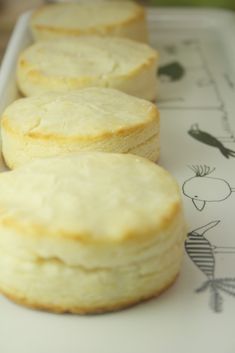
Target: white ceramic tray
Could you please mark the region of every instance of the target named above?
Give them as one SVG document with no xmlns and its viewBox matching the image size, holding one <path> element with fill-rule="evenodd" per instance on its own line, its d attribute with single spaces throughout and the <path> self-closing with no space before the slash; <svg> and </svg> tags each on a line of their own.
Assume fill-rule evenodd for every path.
<svg viewBox="0 0 235 353">
<path fill-rule="evenodd" d="M 56 315 L 27 309 L 16 305 L 0 296 L 0 353 L 170 353 L 194 353 L 198 352 L 235 353 L 235 336 L 234 332 L 235 312 L 235 148 L 235 17 L 232 13 L 212 10 L 196 10 L 156 9 L 148 11 L 152 45 L 160 51 L 161 59 L 159 74 L 160 83 L 158 103 L 161 111 L 161 163 L 175 175 L 181 185 L 186 214 L 189 226 L 189 233 L 185 246 L 185 256 L 181 274 L 176 284 L 159 298 L 124 311 L 105 315 L 89 316 Z M 0 82 L 0 113 L 9 102 L 16 98 L 15 67 L 18 54 L 31 40 L 27 27 L 29 13 L 20 18 L 12 37 L 1 69 Z"/>
</svg>

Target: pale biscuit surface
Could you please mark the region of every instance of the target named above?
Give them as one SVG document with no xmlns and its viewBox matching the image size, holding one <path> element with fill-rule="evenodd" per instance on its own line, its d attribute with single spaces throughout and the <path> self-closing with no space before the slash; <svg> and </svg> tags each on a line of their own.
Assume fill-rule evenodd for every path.
<svg viewBox="0 0 235 353">
<path fill-rule="evenodd" d="M 147 101 L 127 95 L 114 89 L 98 88 L 89 88 L 60 94 L 52 92 L 19 100 L 10 105 L 3 114 L 1 121 L 2 148 L 5 161 L 10 168 L 15 168 L 35 158 L 53 156 L 78 151 L 86 151 L 90 150 L 110 152 L 133 153 L 156 161 L 159 156 L 159 114 L 155 105 Z"/>
<path fill-rule="evenodd" d="M 0 216 L 0 288 L 6 295 L 25 304 L 54 311 L 87 312 L 98 312 L 122 308 L 153 296 L 161 291 L 171 283 L 179 272 L 183 251 L 183 244 L 186 233 L 180 195 L 177 184 L 166 171 L 145 159 L 131 155 L 97 153 L 84 153 L 35 161 L 14 171 L 0 174 L 1 211 Z"/>
<path fill-rule="evenodd" d="M 54 39 L 64 36 L 76 36 L 94 34 L 104 36 L 111 35 L 109 36 L 125 37 L 139 41 L 146 42 L 148 37 L 147 32 L 147 28 L 144 8 L 131 1 L 94 1 L 93 3 L 84 1 L 83 3 L 71 3 L 61 4 L 45 5 L 34 11 L 31 21 L 31 28 L 35 40 Z"/>
<path fill-rule="evenodd" d="M 85 37 L 83 36 L 76 39 L 59 39 L 55 41 L 44 41 L 36 43 L 25 50 L 19 57 L 17 70 L 18 84 L 19 88 L 24 95 L 29 96 L 44 92 L 49 90 L 60 92 L 87 87 L 107 87 L 116 88 L 129 94 L 152 101 L 156 99 L 156 74 L 157 60 L 158 56 L 155 50 L 144 44 L 135 42 L 128 39 L 120 38 L 89 36 Z"/>
</svg>

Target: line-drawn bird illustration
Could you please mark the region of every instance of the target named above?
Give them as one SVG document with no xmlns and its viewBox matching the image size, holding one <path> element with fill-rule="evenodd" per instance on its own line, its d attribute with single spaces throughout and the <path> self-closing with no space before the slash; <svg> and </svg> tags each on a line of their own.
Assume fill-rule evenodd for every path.
<svg viewBox="0 0 235 353">
<path fill-rule="evenodd" d="M 196 288 L 196 293 L 200 293 L 209 290 L 210 292 L 210 299 L 209 304 L 212 310 L 218 313 L 222 311 L 223 299 L 221 292 L 223 292 L 233 296 L 235 296 L 235 278 L 215 278 L 215 267 L 216 265 L 215 248 L 217 248 L 217 254 L 219 248 L 212 245 L 205 236 L 205 233 L 211 229 L 217 226 L 220 222 L 219 220 L 213 221 L 188 233 L 187 239 L 185 241 L 185 249 L 188 255 L 192 261 L 198 268 L 208 279 L 197 289 Z M 235 252 L 233 246 L 230 252 Z M 228 247 L 225 248 L 229 249 Z"/>
<path fill-rule="evenodd" d="M 230 157 L 235 157 L 235 151 L 230 149 L 226 148 L 220 140 L 212 135 L 206 132 L 199 129 L 199 125 L 196 123 L 192 125 L 188 131 L 188 134 L 195 139 L 209 146 L 211 146 L 219 149 L 219 150 L 224 157 L 228 159 Z M 233 136 L 232 135 L 230 142 L 235 142 L 235 140 Z"/>
<path fill-rule="evenodd" d="M 233 79 L 231 77 L 232 75 L 226 72 L 225 71 L 224 75 L 223 75 L 225 80 L 230 88 L 233 89 L 235 88 L 235 83 Z"/>
<path fill-rule="evenodd" d="M 205 207 L 207 202 L 218 202 L 223 201 L 229 197 L 235 189 L 231 187 L 229 183 L 223 179 L 207 176 L 214 172 L 215 168 L 211 168 L 206 165 L 197 165 L 188 167 L 196 174 L 194 176 L 188 179 L 184 182 L 182 186 L 182 190 L 184 195 L 191 199 L 194 205 L 198 211 L 202 211 Z"/>
<path fill-rule="evenodd" d="M 161 80 L 164 81 L 171 81 L 169 82 L 177 81 L 181 80 L 185 74 L 185 69 L 182 65 L 182 64 L 176 61 L 160 66 L 157 73 Z"/>
</svg>

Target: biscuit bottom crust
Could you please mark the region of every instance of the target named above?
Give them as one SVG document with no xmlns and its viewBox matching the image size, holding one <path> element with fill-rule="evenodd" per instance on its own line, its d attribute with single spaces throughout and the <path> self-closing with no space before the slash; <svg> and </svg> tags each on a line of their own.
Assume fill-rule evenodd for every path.
<svg viewBox="0 0 235 353">
<path fill-rule="evenodd" d="M 156 291 L 140 298 L 128 301 L 124 301 L 119 303 L 107 306 L 98 306 L 93 308 L 85 307 L 81 307 L 77 306 L 69 308 L 65 308 L 61 306 L 52 304 L 52 303 L 48 304 L 44 304 L 31 300 L 25 296 L 21 295 L 17 295 L 9 290 L 5 289 L 0 289 L 0 293 L 2 293 L 5 297 L 14 302 L 18 304 L 29 308 L 38 310 L 51 312 L 59 314 L 63 313 L 80 314 L 100 314 L 110 312 L 118 311 L 124 309 L 126 309 L 139 304 L 155 298 L 159 296 L 173 285 L 177 279 L 180 273 L 178 273 L 168 281 L 163 288 L 159 289 Z"/>
<path fill-rule="evenodd" d="M 23 260 L 11 255 L 9 256 L 5 251 L 0 260 L 0 292 L 17 303 L 37 309 L 60 313 L 67 312 L 81 314 L 103 313 L 123 309 L 149 299 L 158 295 L 170 286 L 174 281 L 180 270 L 183 252 L 181 242 L 183 241 L 178 239 L 172 246 L 158 255 L 156 254 L 152 257 L 146 258 L 140 263 L 130 264 L 125 266 L 110 268 L 100 268 L 86 269 L 80 266 L 68 266 L 59 260 L 54 258 L 46 260 L 42 259 L 31 261 Z M 157 248 L 160 252 L 161 245 Z"/>
</svg>

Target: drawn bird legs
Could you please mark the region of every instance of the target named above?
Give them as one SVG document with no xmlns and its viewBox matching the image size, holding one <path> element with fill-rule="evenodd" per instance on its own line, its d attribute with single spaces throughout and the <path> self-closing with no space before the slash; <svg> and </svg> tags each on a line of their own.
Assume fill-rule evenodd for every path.
<svg viewBox="0 0 235 353">
<path fill-rule="evenodd" d="M 211 229 L 217 226 L 220 221 L 213 221 L 204 226 L 198 228 L 189 233 L 187 238 L 185 242 L 185 248 L 188 255 L 193 262 L 201 271 L 208 279 L 195 291 L 198 293 L 208 290 L 210 291 L 210 299 L 209 303 L 212 310 L 217 313 L 221 312 L 223 308 L 223 298 L 220 292 L 223 292 L 232 296 L 235 296 L 235 278 L 215 278 L 215 270 L 216 260 L 215 253 L 218 252 L 218 249 L 222 249 L 222 251 L 232 250 L 232 252 L 235 252 L 235 247 L 222 247 L 213 246 L 205 237 L 205 233 Z"/>
</svg>

